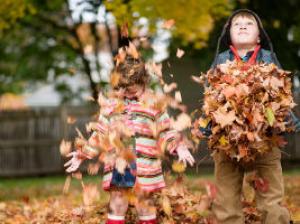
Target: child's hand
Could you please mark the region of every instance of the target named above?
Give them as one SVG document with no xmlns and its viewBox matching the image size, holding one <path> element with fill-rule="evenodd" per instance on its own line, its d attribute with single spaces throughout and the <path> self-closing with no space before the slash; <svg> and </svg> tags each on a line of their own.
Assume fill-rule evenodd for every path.
<svg viewBox="0 0 300 224">
<path fill-rule="evenodd" d="M 83 161 L 85 159 L 81 157 L 80 156 L 80 155 L 78 151 L 74 151 L 70 153 L 66 156 L 68 157 L 72 157 L 69 161 L 64 164 L 64 167 L 69 167 L 66 170 L 66 172 L 70 173 L 76 171 L 79 167 Z"/>
<path fill-rule="evenodd" d="M 187 147 L 184 145 L 179 145 L 177 149 L 176 149 L 179 159 L 179 161 L 184 163 L 185 167 L 187 163 L 188 162 L 190 166 L 194 166 L 193 165 L 195 162 L 194 158 L 191 154 Z"/>
</svg>

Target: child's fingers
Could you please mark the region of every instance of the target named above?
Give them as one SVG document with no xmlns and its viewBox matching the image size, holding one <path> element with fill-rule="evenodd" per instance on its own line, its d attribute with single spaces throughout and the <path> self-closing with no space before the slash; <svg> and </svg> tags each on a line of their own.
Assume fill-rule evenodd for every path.
<svg viewBox="0 0 300 224">
<path fill-rule="evenodd" d="M 195 160 L 193 156 L 191 154 L 190 156 L 191 160 L 194 164 L 195 162 Z"/>
<path fill-rule="evenodd" d="M 194 165 L 194 163 L 193 159 L 189 157 L 188 160 L 189 165 L 192 166 Z"/>
<path fill-rule="evenodd" d="M 70 160 L 64 164 L 64 167 L 70 166 L 72 164 L 72 160 Z"/>
<path fill-rule="evenodd" d="M 67 157 L 71 157 L 77 152 L 74 151 L 72 153 L 71 151 L 68 155 L 67 153 Z"/>
<path fill-rule="evenodd" d="M 70 168 L 66 169 L 66 172 L 71 173 L 72 171 L 72 167 L 68 167 Z"/>
<path fill-rule="evenodd" d="M 77 168 L 77 167 L 72 165 L 72 166 L 69 167 L 66 171 L 69 173 L 74 172 Z"/>
</svg>

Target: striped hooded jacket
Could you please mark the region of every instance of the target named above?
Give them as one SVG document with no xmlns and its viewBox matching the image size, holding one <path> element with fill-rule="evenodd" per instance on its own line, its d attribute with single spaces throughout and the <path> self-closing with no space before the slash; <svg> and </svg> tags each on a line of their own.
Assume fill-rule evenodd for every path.
<svg viewBox="0 0 300 224">
<path fill-rule="evenodd" d="M 106 111 L 107 116 L 99 115 L 98 124 L 96 132 L 104 134 L 108 131 L 111 121 L 117 117 L 126 115 L 130 118 L 126 121 L 126 125 L 132 130 L 134 130 L 133 144 L 136 157 L 136 178 L 135 183 L 142 191 L 152 192 L 165 187 L 165 183 L 162 170 L 161 161 L 158 156 L 163 151 L 167 151 L 171 154 L 176 154 L 176 147 L 180 144 L 181 136 L 178 132 L 170 128 L 170 119 L 167 112 L 148 107 L 141 103 L 135 100 L 124 100 L 125 110 L 122 112 L 116 112 L 117 102 L 116 100 L 110 100 L 108 105 L 102 109 Z M 104 174 L 102 184 L 104 190 L 108 190 L 112 187 L 113 167 L 108 164 L 104 164 Z M 89 158 L 96 157 L 99 153 L 95 148 L 88 146 L 83 149 L 83 153 Z M 154 124 L 158 127 L 160 127 L 155 137 L 151 128 Z M 91 137 L 93 139 L 93 133 Z"/>
</svg>

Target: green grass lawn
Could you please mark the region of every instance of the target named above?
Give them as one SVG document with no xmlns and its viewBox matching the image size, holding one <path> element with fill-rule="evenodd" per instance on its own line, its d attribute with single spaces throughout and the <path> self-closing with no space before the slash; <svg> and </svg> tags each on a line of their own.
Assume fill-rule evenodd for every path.
<svg viewBox="0 0 300 224">
<path fill-rule="evenodd" d="M 50 196 L 54 195 L 58 195 L 62 194 L 62 190 L 67 176 L 61 175 L 56 176 L 30 177 L 8 178 L 0 178 L 0 201 L 13 200 L 18 200 L 25 197 L 34 197 L 41 198 Z M 191 190 L 196 190 L 198 186 L 194 183 L 205 180 L 213 181 L 213 173 L 209 171 L 197 173 L 193 172 L 187 172 L 186 176 L 187 178 L 188 185 Z M 101 176 L 92 176 L 84 175 L 83 177 L 84 183 L 86 183 L 101 184 Z M 71 184 L 69 191 L 74 191 L 76 192 L 81 190 L 81 186 L 80 181 L 73 178 Z M 287 177 L 300 176 L 300 168 L 289 170 L 284 172 L 284 176 Z"/>
</svg>

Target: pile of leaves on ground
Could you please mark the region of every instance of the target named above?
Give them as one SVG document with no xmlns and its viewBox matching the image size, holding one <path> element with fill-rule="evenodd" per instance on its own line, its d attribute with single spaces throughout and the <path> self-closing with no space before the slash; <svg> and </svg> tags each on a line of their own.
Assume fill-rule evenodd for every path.
<svg viewBox="0 0 300 224">
<path fill-rule="evenodd" d="M 242 163 L 247 163 L 255 160 L 256 156 L 268 152 L 274 147 L 283 147 L 286 143 L 282 136 L 282 132 L 292 131 L 294 128 L 289 125 L 290 119 L 289 113 L 295 105 L 292 97 L 290 72 L 285 71 L 272 64 L 257 64 L 252 66 L 246 67 L 244 63 L 234 62 L 227 61 L 225 64 L 221 64 L 199 77 L 193 77 L 194 80 L 205 86 L 204 103 L 202 110 L 202 116 L 194 122 L 194 134 L 198 137 L 202 138 L 203 136 L 199 130 L 200 127 L 205 127 L 210 123 L 212 135 L 208 139 L 208 145 L 211 150 L 222 150 L 231 158 Z"/>
<path fill-rule="evenodd" d="M 88 191 L 97 192 L 93 200 L 88 197 L 77 185 L 72 184 L 69 193 L 63 194 L 57 194 L 57 189 L 62 188 L 62 184 L 53 183 L 49 182 L 49 188 L 43 188 L 23 190 L 23 194 L 19 193 L 20 195 L 13 200 L 2 200 L 0 203 L 0 223 L 10 224 L 41 223 L 39 224 L 50 223 L 69 223 L 104 224 L 107 210 L 106 204 L 108 199 L 107 193 L 90 189 L 101 189 L 100 184 L 96 185 L 86 184 Z M 207 180 L 197 177 L 185 179 L 183 183 L 187 188 L 180 186 L 178 189 L 175 183 L 180 185 L 181 179 L 173 180 L 169 183 L 174 186 L 173 190 L 169 190 L 160 196 L 156 195 L 157 198 L 158 216 L 160 223 L 211 223 L 206 220 L 211 220 L 211 210 L 201 212 L 201 201 L 205 200 L 206 191 L 204 187 Z M 294 175 L 290 176 L 285 176 L 285 195 L 284 206 L 287 206 L 292 216 L 292 220 L 296 221 L 300 221 L 300 177 Z M 244 189 L 244 198 L 243 202 L 246 219 L 246 224 L 260 224 L 260 215 L 255 206 L 255 193 L 253 188 L 248 184 Z M 127 213 L 128 224 L 134 224 L 136 220 L 136 211 L 132 205 Z M 1 189 L 1 194 L 11 194 L 17 190 L 12 188 Z M 198 219 L 202 216 L 202 221 L 193 221 Z M 91 198 L 94 193 L 89 193 Z M 180 222 L 177 220 L 185 220 Z"/>
</svg>

